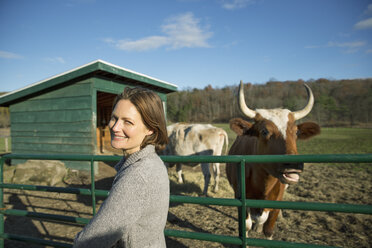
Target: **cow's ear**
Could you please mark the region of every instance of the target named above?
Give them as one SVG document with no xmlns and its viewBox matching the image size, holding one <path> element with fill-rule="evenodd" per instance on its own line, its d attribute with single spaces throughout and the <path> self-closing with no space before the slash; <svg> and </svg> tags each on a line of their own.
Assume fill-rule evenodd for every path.
<svg viewBox="0 0 372 248">
<path fill-rule="evenodd" d="M 313 122 L 307 122 L 297 125 L 298 128 L 297 135 L 299 139 L 307 139 L 319 134 L 320 134 L 320 126 L 317 124 Z"/>
<path fill-rule="evenodd" d="M 230 129 L 234 131 L 235 133 L 239 135 L 243 135 L 246 131 L 247 130 L 251 128 L 252 124 L 240 118 L 235 118 L 230 120 Z"/>
</svg>

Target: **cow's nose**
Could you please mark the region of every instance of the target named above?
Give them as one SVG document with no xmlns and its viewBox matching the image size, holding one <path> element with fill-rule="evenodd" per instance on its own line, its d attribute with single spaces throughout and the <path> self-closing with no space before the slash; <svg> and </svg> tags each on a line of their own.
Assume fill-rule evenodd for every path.
<svg viewBox="0 0 372 248">
<path fill-rule="evenodd" d="M 304 165 L 302 162 L 300 163 L 284 163 L 283 166 L 285 169 L 291 169 L 303 171 Z"/>
</svg>

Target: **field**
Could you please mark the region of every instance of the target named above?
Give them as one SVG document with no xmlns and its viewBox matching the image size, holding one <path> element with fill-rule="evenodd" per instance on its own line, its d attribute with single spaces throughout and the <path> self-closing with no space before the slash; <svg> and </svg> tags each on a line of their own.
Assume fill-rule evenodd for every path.
<svg viewBox="0 0 372 248">
<path fill-rule="evenodd" d="M 287 241 L 344 247 L 371 247 L 372 233 L 372 216 L 350 214 L 319 212 L 311 212 L 292 210 L 284 210 L 278 221 L 273 239 Z M 305 164 L 305 170 L 299 183 L 288 188 L 284 200 L 291 201 L 320 202 L 357 204 L 367 204 L 372 205 L 372 164 Z M 187 204 L 180 206 L 172 206 L 170 210 L 171 216 L 177 216 L 174 221 L 170 223 L 169 228 L 184 230 L 223 234 L 224 235 L 237 235 L 238 231 L 237 218 L 237 210 L 233 208 L 212 206 L 206 207 Z M 330 128 L 323 128 L 321 134 L 310 140 L 298 142 L 298 149 L 300 154 L 331 154 L 354 153 L 372 153 L 372 129 Z M 176 176 L 175 171 L 170 171 L 170 178 L 174 185 L 174 194 L 198 195 L 202 186 L 203 178 L 198 167 L 184 167 L 187 185 L 181 186 L 176 184 Z M 183 245 L 177 247 L 235 247 L 207 242 L 197 242 L 189 240 L 175 239 Z M 223 175 L 221 185 L 221 191 L 216 194 L 210 193 L 211 197 L 233 197 L 233 192 L 228 184 L 226 177 Z M 229 145 L 231 145 L 235 137 L 234 133 L 227 129 L 226 123 L 217 125 L 228 131 L 229 139 Z M 252 232 L 249 237 L 258 238 L 264 238 L 262 234 Z M 224 174 L 224 165 L 220 171 Z"/>
<path fill-rule="evenodd" d="M 0 154 L 1 154 L 5 152 L 9 152 L 11 149 L 11 143 L 10 132 L 9 128 L 0 128 Z M 6 142 L 8 146 L 6 150 Z"/>
<path fill-rule="evenodd" d="M 357 214 L 349 214 L 326 212 L 314 212 L 291 210 L 284 210 L 276 225 L 274 240 L 278 240 L 344 247 L 371 247 L 372 233 L 372 216 Z M 306 164 L 304 172 L 299 183 L 289 187 L 285 195 L 285 200 L 296 201 L 365 204 L 372 205 L 372 164 Z M 166 228 L 235 236 L 238 234 L 237 209 L 232 207 L 208 206 L 203 206 L 188 204 L 171 204 Z M 89 198 L 85 197 L 64 194 L 8 190 L 5 196 L 5 203 L 10 207 L 32 211 L 54 213 L 82 217 L 91 217 L 91 204 Z M 372 129 L 324 128 L 322 134 L 309 141 L 298 141 L 299 153 L 304 154 L 365 153 L 372 153 Z M 82 226 L 57 223 L 39 220 L 32 220 L 21 217 L 7 217 L 5 224 L 5 232 L 24 234 L 56 240 L 62 242 L 72 242 L 74 235 L 80 230 Z M 169 174 L 172 194 L 178 194 L 196 196 L 200 195 L 203 184 L 203 177 L 199 166 L 194 167 L 184 166 L 184 174 L 185 184 L 179 185 L 176 179 L 175 168 L 169 168 Z M 232 245 L 168 237 L 167 242 L 167 247 L 236 247 Z M 115 173 L 111 167 L 102 163 L 99 168 L 100 174 L 96 181 L 97 188 L 108 189 Z M 233 192 L 227 182 L 224 171 L 224 165 L 221 165 L 222 178 L 219 193 L 209 192 L 210 197 L 233 198 Z M 71 175 L 64 181 L 71 187 L 89 187 L 89 176 L 82 173 L 78 175 Z M 6 241 L 7 247 L 32 247 L 23 243 Z M 258 238 L 263 238 L 262 234 L 251 232 L 249 237 Z M 234 133 L 228 132 L 231 145 L 235 137 Z M 218 125 L 228 130 L 227 123 Z M 98 203 L 103 201 L 99 198 Z"/>
</svg>

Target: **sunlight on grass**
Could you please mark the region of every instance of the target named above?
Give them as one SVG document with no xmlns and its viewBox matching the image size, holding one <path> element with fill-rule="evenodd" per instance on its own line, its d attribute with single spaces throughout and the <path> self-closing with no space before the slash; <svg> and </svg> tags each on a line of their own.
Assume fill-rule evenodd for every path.
<svg viewBox="0 0 372 248">
<path fill-rule="evenodd" d="M 298 142 L 298 150 L 300 154 L 355 154 L 372 153 L 372 129 L 344 128 L 321 128 L 321 134 L 309 140 L 301 141 Z"/>
<path fill-rule="evenodd" d="M 5 142 L 6 142 L 4 137 L 0 137 L 0 153 L 2 153 L 6 152 L 6 148 Z M 11 150 L 11 140 L 10 136 L 7 140 L 8 146 L 8 150 L 7 152 L 10 152 Z"/>
<path fill-rule="evenodd" d="M 372 153 L 372 129 L 358 128 L 321 128 L 321 134 L 312 138 L 308 140 L 300 140 L 297 142 L 299 154 L 339 154 L 346 153 L 344 154 Z M 230 148 L 235 139 L 236 135 L 229 127 L 229 123 L 221 123 L 217 124 L 212 124 L 218 127 L 222 128 L 228 133 L 229 139 L 229 146 Z"/>
</svg>

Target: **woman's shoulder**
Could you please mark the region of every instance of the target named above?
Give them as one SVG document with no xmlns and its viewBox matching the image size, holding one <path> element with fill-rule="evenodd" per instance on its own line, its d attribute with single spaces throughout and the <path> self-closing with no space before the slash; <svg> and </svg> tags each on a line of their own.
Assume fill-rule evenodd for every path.
<svg viewBox="0 0 372 248">
<path fill-rule="evenodd" d="M 156 154 L 155 147 L 152 145 L 147 145 L 144 149 L 143 147 L 142 155 L 138 161 L 139 162 L 148 162 L 164 164 L 163 162 L 157 153 Z"/>
<path fill-rule="evenodd" d="M 152 174 L 162 174 L 167 173 L 166 167 L 164 163 L 159 156 L 155 151 L 154 146 L 148 145 L 138 152 L 130 156 L 125 162 L 121 168 L 118 172 L 118 174 L 125 174 L 131 172 L 136 172 L 146 177 L 151 177 Z"/>
<path fill-rule="evenodd" d="M 155 153 L 152 154 L 147 155 L 149 156 L 144 157 L 139 161 L 138 161 L 141 165 L 137 167 L 139 167 L 144 178 L 159 178 L 166 176 L 168 179 L 168 175 L 167 171 L 166 166 L 159 156 Z"/>
<path fill-rule="evenodd" d="M 143 167 L 145 167 L 150 170 L 153 169 L 166 169 L 166 167 L 164 163 L 161 158 L 160 158 L 158 154 L 154 153 L 152 154 L 147 155 L 149 156 L 144 157 L 139 161 L 137 161 L 145 166 Z"/>
</svg>

